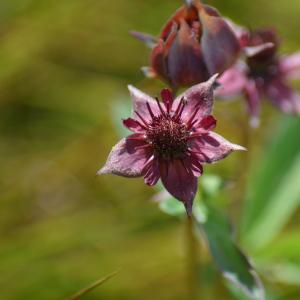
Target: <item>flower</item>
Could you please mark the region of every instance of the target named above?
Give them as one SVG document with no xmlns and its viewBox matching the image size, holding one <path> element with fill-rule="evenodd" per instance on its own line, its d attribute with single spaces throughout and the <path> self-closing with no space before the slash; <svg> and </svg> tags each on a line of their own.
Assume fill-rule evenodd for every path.
<svg viewBox="0 0 300 300">
<path fill-rule="evenodd" d="M 211 114 L 213 102 L 213 91 L 215 84 L 216 76 L 213 76 L 209 81 L 193 86 L 174 100 L 171 92 L 167 88 L 161 91 L 162 102 L 147 95 L 132 86 L 128 86 L 133 102 L 134 112 L 133 117 L 122 121 L 124 126 L 133 132 L 114 146 L 103 168 L 99 170 L 97 174 L 113 174 L 128 177 L 138 177 L 143 176 L 146 184 L 152 187 L 160 179 L 169 193 L 185 204 L 188 215 L 191 215 L 193 202 L 197 189 L 197 178 L 203 174 L 203 164 L 215 162 L 225 157 L 234 150 L 246 150 L 242 147 L 231 143 L 212 131 L 216 125 L 216 121 Z"/>
<path fill-rule="evenodd" d="M 152 48 L 151 59 L 151 68 L 143 68 L 147 76 L 154 76 L 158 75 L 168 82 L 172 87 L 184 86 L 188 86 L 208 80 L 210 76 L 216 73 L 221 73 L 234 64 L 238 56 L 240 49 L 239 41 L 225 19 L 221 17 L 217 10 L 209 6 L 202 4 L 198 0 L 190 1 L 186 0 L 186 4 L 179 8 L 163 27 L 158 38 L 153 37 L 147 34 L 132 32 L 132 35 L 141 40 Z"/>
<path fill-rule="evenodd" d="M 216 92 L 217 95 L 228 98 L 242 94 L 246 99 L 249 113 L 251 117 L 251 124 L 256 127 L 259 122 L 259 117 L 261 102 L 264 95 L 273 104 L 285 113 L 300 114 L 300 95 L 293 90 L 288 84 L 288 80 L 299 77 L 300 73 L 300 52 L 287 56 L 282 57 L 278 55 L 279 40 L 273 29 L 262 29 L 252 32 L 248 32 L 248 40 L 245 46 L 246 62 L 240 61 L 222 75 L 219 81 L 221 86 Z"/>
</svg>

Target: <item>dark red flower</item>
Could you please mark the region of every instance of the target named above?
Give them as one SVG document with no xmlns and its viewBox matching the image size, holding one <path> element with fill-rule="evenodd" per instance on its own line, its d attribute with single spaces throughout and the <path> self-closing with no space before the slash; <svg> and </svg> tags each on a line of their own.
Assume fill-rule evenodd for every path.
<svg viewBox="0 0 300 300">
<path fill-rule="evenodd" d="M 208 81 L 192 87 L 174 100 L 171 93 L 167 88 L 161 91 L 162 102 L 147 95 L 130 85 L 129 89 L 133 100 L 134 116 L 123 121 L 124 126 L 134 133 L 121 140 L 112 150 L 104 167 L 98 171 L 98 174 L 114 174 L 127 177 L 136 177 L 143 176 L 145 183 L 151 186 L 156 184 L 159 179 L 171 195 L 183 202 L 189 215 L 191 214 L 193 201 L 197 190 L 197 177 L 202 175 L 204 163 L 212 163 L 225 157 L 234 150 L 244 150 L 243 147 L 231 143 L 212 131 L 216 125 L 216 121 L 211 115 L 213 100 L 213 91 L 216 75 Z"/>
<path fill-rule="evenodd" d="M 244 47 L 246 56 L 246 62 L 240 61 L 222 75 L 219 81 L 221 87 L 215 92 L 222 97 L 232 97 L 240 94 L 244 95 L 247 101 L 248 108 L 251 118 L 251 124 L 257 127 L 261 103 L 263 96 L 270 100 L 274 105 L 286 113 L 300 114 L 300 95 L 293 90 L 287 83 L 289 79 L 299 77 L 300 73 L 300 52 L 296 53 L 290 56 L 280 57 L 278 53 L 279 40 L 274 31 L 270 29 L 265 29 L 252 32 L 248 32 L 248 40 Z"/>
<path fill-rule="evenodd" d="M 222 73 L 236 61 L 240 50 L 240 45 L 235 35 L 228 24 L 215 9 L 207 5 L 201 4 L 199 0 L 186 1 L 186 4 L 179 8 L 162 29 L 160 35 L 157 39 L 149 35 L 135 32 L 131 32 L 134 36 L 152 46 L 151 61 L 151 67 L 146 69 L 148 75 L 154 76 L 158 75 L 164 79 L 174 87 L 181 86 L 187 86 L 208 80 L 209 77 L 216 73 Z"/>
</svg>

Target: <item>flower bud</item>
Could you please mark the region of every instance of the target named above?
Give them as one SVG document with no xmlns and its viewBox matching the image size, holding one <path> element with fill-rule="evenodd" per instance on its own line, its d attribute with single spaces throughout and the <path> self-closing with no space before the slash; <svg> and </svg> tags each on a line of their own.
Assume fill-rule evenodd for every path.
<svg viewBox="0 0 300 300">
<path fill-rule="evenodd" d="M 162 29 L 159 38 L 154 41 L 150 60 L 151 66 L 148 70 L 148 74 L 159 76 L 168 82 L 174 87 L 183 86 L 187 86 L 207 80 L 210 76 L 216 73 L 222 73 L 227 69 L 235 62 L 240 51 L 240 45 L 238 40 L 233 31 L 225 19 L 223 19 L 215 9 L 206 5 L 202 4 L 197 0 L 192 1 L 186 1 L 186 4 L 179 8 L 171 18 L 167 22 Z M 142 35 L 138 33 L 133 33 L 133 35 L 149 44 L 149 35 Z"/>
</svg>

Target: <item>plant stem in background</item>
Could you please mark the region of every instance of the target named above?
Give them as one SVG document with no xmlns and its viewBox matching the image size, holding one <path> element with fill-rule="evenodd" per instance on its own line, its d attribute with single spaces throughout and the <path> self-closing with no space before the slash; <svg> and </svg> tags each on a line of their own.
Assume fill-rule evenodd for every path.
<svg viewBox="0 0 300 300">
<path fill-rule="evenodd" d="M 252 145 L 252 138 L 253 128 L 249 125 L 248 120 L 244 120 L 243 129 L 243 137 L 242 142 L 244 146 L 247 150 L 245 153 L 243 168 L 241 168 L 240 175 L 240 180 L 239 184 L 240 188 L 240 198 L 238 202 L 239 203 L 238 208 L 239 206 L 239 216 L 240 214 L 240 210 L 242 202 L 244 199 L 246 194 L 247 184 L 250 172 L 251 163 Z"/>
<path fill-rule="evenodd" d="M 198 259 L 200 250 L 198 241 L 196 238 L 194 230 L 194 222 L 193 218 L 186 218 L 186 244 L 187 266 L 187 279 L 188 295 L 188 299 L 191 299 L 195 300 L 199 298 L 199 293 L 201 286 L 200 278 L 199 273 L 199 263 Z"/>
<path fill-rule="evenodd" d="M 233 197 L 233 201 L 230 208 L 231 214 L 237 222 L 239 222 L 239 218 L 241 214 L 242 205 L 245 198 L 250 170 L 251 165 L 252 149 L 252 140 L 253 128 L 249 124 L 248 119 L 243 117 L 241 121 L 241 133 L 242 135 L 241 140 L 241 144 L 248 150 L 244 153 L 243 162 L 237 167 L 237 173 L 236 177 L 237 179 L 236 183 L 235 192 Z"/>
<path fill-rule="evenodd" d="M 95 288 L 101 285 L 107 281 L 108 280 L 115 276 L 120 272 L 118 271 L 116 271 L 100 279 L 93 283 L 89 286 L 77 292 L 68 298 L 66 299 L 69 300 L 76 300 L 80 298 Z"/>
</svg>

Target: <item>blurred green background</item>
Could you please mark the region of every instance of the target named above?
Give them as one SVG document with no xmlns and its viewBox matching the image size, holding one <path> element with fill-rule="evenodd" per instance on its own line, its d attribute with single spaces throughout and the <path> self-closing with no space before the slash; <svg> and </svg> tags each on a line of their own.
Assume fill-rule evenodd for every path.
<svg viewBox="0 0 300 300">
<path fill-rule="evenodd" d="M 188 299 L 186 240 L 184 222 L 163 214 L 151 199 L 156 191 L 145 186 L 142 180 L 107 176 L 95 178 L 96 171 L 104 162 L 111 148 L 119 138 L 112 115 L 130 103 L 126 87 L 129 82 L 155 95 L 163 84 L 156 81 L 144 79 L 138 68 L 148 63 L 148 49 L 127 34 L 132 29 L 157 34 L 165 21 L 182 2 L 173 0 L 0 0 L 0 209 L 0 299 L 64 299 L 99 278 L 115 270 L 121 269 L 118 275 L 85 296 L 84 299 L 153 299 L 165 300 Z M 216 165 L 206 167 L 205 172 L 216 174 L 229 182 L 217 204 L 230 214 L 240 233 L 240 243 L 254 262 L 266 286 L 270 299 L 300 299 L 300 198 L 298 188 L 300 178 L 299 141 L 300 125 L 298 119 L 285 117 L 268 105 L 264 106 L 262 126 L 250 134 L 246 132 L 247 116 L 244 111 L 244 102 L 215 103 L 215 114 L 218 120 L 217 132 L 234 142 L 250 147 L 249 154 L 237 153 Z M 282 52 L 293 52 L 300 48 L 299 22 L 300 0 L 215 0 L 206 2 L 215 6 L 225 15 L 237 22 L 254 28 L 263 25 L 271 25 L 277 28 L 283 39 Z M 207 253 L 202 253 L 202 299 L 234 299 L 215 269 Z M 246 159 L 254 172 L 247 185 L 250 197 L 241 197 L 248 176 L 245 172 Z M 281 184 L 287 185 L 273 196 L 274 188 Z M 270 184 L 257 183 L 257 178 L 269 180 Z M 267 191 L 255 192 L 268 186 Z M 284 178 L 275 177 L 278 171 Z M 266 157 L 274 160 L 266 163 Z M 296 159 L 287 163 L 291 157 Z"/>
</svg>

